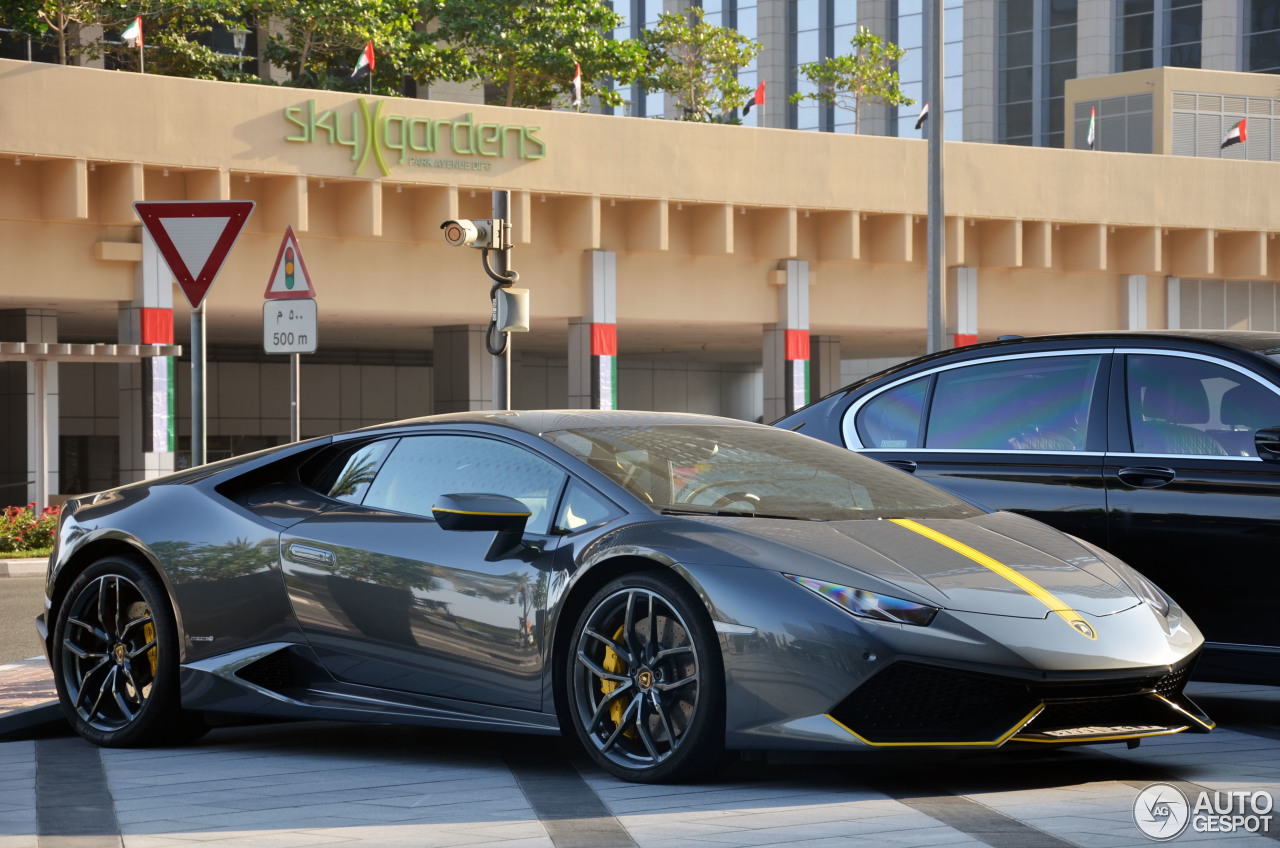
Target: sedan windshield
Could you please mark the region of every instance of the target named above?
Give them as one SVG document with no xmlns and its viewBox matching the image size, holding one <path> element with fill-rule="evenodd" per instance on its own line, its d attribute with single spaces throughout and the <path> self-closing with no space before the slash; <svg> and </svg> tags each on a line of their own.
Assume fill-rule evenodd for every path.
<svg viewBox="0 0 1280 848">
<path fill-rule="evenodd" d="M 792 519 L 831 520 L 906 517 L 962 518 L 982 514 L 979 509 L 901 471 L 847 451 L 792 432 L 756 426 L 690 424 L 682 425 L 595 427 L 544 432 L 542 437 L 575 455 L 628 490 L 651 508 L 670 513 L 737 515 Z"/>
</svg>

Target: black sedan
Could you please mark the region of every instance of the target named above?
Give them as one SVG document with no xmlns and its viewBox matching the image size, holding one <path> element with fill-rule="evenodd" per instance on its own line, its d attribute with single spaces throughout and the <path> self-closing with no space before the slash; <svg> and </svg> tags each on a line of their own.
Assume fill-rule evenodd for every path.
<svg viewBox="0 0 1280 848">
<path fill-rule="evenodd" d="M 730 750 L 1035 745 L 1120 741 L 1213 727 L 1181 690 L 1203 637 L 1178 606 L 1142 576 L 1106 553 L 1021 516 L 990 512 L 848 451 L 782 430 L 703 416 L 569 411 L 445 415 L 312 440 L 72 501 L 64 511 L 46 585 L 47 612 L 40 622 L 64 713 L 82 736 L 101 745 L 139 745 L 191 738 L 205 726 L 200 713 L 428 724 L 448 727 L 575 735 L 603 768 L 633 781 L 679 779 L 717 766 Z"/>
<path fill-rule="evenodd" d="M 1280 602 L 1280 572 L 1272 559 L 1280 545 L 1280 334 L 1255 332 L 1164 331 L 1099 333 L 1006 340 L 945 351 L 912 361 L 859 381 L 781 420 L 775 424 L 869 455 L 991 508 L 1018 511 L 1107 549 L 1158 582 L 1194 616 L 1208 639 L 1198 676 L 1280 683 L 1280 627 L 1274 614 Z"/>
</svg>

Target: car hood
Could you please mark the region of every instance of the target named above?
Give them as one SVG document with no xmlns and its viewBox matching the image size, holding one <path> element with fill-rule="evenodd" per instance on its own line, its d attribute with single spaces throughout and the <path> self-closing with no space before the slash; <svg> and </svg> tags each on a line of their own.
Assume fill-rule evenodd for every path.
<svg viewBox="0 0 1280 848">
<path fill-rule="evenodd" d="M 823 558 L 841 569 L 806 567 L 802 559 L 771 563 L 774 568 L 803 576 L 879 591 L 877 586 L 860 583 L 856 571 L 907 590 L 912 596 L 949 610 L 1041 619 L 1052 612 L 1078 612 L 1096 616 L 1109 615 L 1135 606 L 1141 599 L 1099 557 L 1074 538 L 1026 517 L 1003 512 L 962 519 L 893 519 L 828 522 L 804 522 L 755 518 L 694 520 L 731 523 L 735 532 Z M 779 552 L 756 551 L 776 558 Z"/>
</svg>

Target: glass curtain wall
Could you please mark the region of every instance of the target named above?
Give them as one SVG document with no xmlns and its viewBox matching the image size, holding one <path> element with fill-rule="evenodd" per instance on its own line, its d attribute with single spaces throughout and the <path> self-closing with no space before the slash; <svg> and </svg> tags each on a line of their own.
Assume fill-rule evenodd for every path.
<svg viewBox="0 0 1280 848">
<path fill-rule="evenodd" d="M 1280 3 L 1275 0 L 1246 0 L 1245 19 L 1245 56 L 1244 69 L 1251 72 L 1280 73 Z"/>
<path fill-rule="evenodd" d="M 1077 40 L 1077 0 L 1000 0 L 998 11 L 998 71 L 997 130 L 999 143 L 1062 147 L 1064 140 L 1064 87 L 1067 80 L 1076 77 Z"/>
<path fill-rule="evenodd" d="M 898 68 L 900 84 L 904 95 L 915 101 L 914 105 L 891 109 L 890 134 L 899 137 L 917 137 L 923 134 L 914 128 L 920 111 L 931 98 L 925 91 L 924 82 L 928 66 L 928 55 L 924 45 L 924 12 L 922 0 L 890 0 L 889 9 L 890 30 L 889 39 L 907 52 Z M 963 140 L 963 75 L 964 59 L 963 0 L 944 0 L 943 22 L 944 38 L 944 138 L 956 141 Z M 937 119 L 931 108 L 931 120 Z"/>
<path fill-rule="evenodd" d="M 704 21 L 709 24 L 735 30 L 741 35 L 754 42 L 758 42 L 758 33 L 757 0 L 701 0 L 699 4 L 704 11 Z M 754 92 L 759 83 L 758 66 L 758 59 L 753 59 L 749 64 L 739 69 L 738 78 L 740 83 Z M 731 117 L 737 118 L 741 117 L 741 106 L 733 112 Z M 763 112 L 753 112 L 758 118 L 753 119 L 748 115 L 748 123 L 758 119 Z"/>
<path fill-rule="evenodd" d="M 790 0 L 787 5 L 788 25 L 788 96 L 796 92 L 812 93 L 816 90 L 812 83 L 799 72 L 799 66 L 832 57 L 852 54 L 851 40 L 856 33 L 856 4 L 850 0 Z M 856 132 L 855 117 L 853 111 L 806 100 L 798 104 L 787 104 L 787 126 L 796 129 L 851 133 Z"/>
<path fill-rule="evenodd" d="M 1115 67 L 1119 72 L 1165 66 L 1200 68 L 1201 64 L 1202 16 L 1202 0 L 1117 0 L 1116 53 Z M 1270 7 L 1275 10 L 1277 3 L 1270 2 Z"/>
</svg>

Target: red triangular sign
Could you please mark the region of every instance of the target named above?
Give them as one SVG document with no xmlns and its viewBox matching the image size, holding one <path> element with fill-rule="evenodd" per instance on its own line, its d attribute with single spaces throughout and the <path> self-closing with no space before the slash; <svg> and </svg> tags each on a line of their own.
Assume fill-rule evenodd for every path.
<svg viewBox="0 0 1280 848">
<path fill-rule="evenodd" d="M 135 202 L 135 209 L 193 309 L 200 306 L 255 206 L 254 201 L 239 200 L 235 201 L 179 201 Z"/>
<path fill-rule="evenodd" d="M 294 232 L 289 225 L 284 236 L 264 294 L 264 299 L 298 299 L 315 298 L 315 291 Z"/>
</svg>

